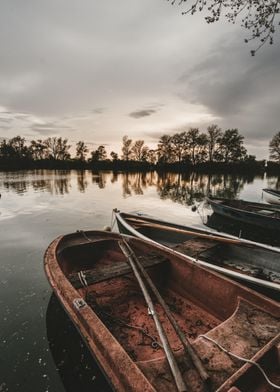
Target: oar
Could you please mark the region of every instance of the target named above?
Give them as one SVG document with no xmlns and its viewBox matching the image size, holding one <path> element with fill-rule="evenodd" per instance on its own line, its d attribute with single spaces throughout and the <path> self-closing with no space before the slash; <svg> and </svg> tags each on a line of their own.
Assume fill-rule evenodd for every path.
<svg viewBox="0 0 280 392">
<path fill-rule="evenodd" d="M 215 241 L 223 242 L 231 244 L 239 244 L 242 242 L 241 241 L 237 239 L 225 238 L 218 236 L 214 234 L 205 234 L 197 232 L 195 232 L 185 229 L 181 229 L 157 223 L 154 223 L 138 219 L 134 220 L 134 225 L 137 221 L 141 227 L 147 227 L 156 228 L 176 233 L 180 233 L 190 235 L 197 237 Z M 128 222 L 133 220 L 134 219 L 128 218 Z M 246 245 L 250 247 L 250 244 Z"/>
<path fill-rule="evenodd" d="M 162 345 L 173 376 L 178 390 L 180 392 L 187 392 L 187 389 L 181 373 L 173 353 L 168 340 L 165 332 L 159 319 L 150 296 L 141 276 L 138 271 L 128 245 L 123 238 L 119 243 L 120 248 L 128 260 L 131 267 L 140 287 L 148 307 L 154 320 Z"/>
<path fill-rule="evenodd" d="M 204 367 L 200 358 L 195 351 L 191 345 L 191 344 L 179 326 L 177 322 L 170 311 L 168 306 L 164 300 L 148 274 L 129 245 L 124 238 L 123 241 L 128 249 L 136 264 L 160 304 L 164 310 L 169 320 L 177 334 L 182 343 L 186 353 L 190 356 L 192 361 L 198 372 L 203 382 L 207 383 L 210 381 L 210 377 Z"/>
</svg>

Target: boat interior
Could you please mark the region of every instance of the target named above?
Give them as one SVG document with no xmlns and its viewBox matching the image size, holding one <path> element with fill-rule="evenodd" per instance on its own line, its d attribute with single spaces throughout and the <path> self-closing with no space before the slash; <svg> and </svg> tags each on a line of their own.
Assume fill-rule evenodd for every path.
<svg viewBox="0 0 280 392">
<path fill-rule="evenodd" d="M 236 354 L 249 358 L 259 355 L 261 362 L 266 354 L 272 361 L 266 361 L 267 371 L 274 381 L 280 355 L 279 341 L 272 343 L 280 329 L 280 315 L 273 306 L 263 309 L 267 305 L 257 298 L 256 305 L 249 301 L 255 296 L 229 281 L 159 249 L 151 248 L 149 244 L 130 238 L 129 243 L 138 259 L 142 264 L 161 294 L 181 329 L 190 341 L 210 374 L 211 386 L 204 386 L 191 361 L 184 353 L 181 343 L 161 307 L 152 296 L 155 307 L 187 383 L 191 383 L 193 391 L 223 391 L 223 383 L 244 364 L 223 352 L 217 346 L 206 338 L 209 337 Z M 119 237 L 108 233 L 107 237 L 97 236 L 87 232 L 87 237 L 81 240 L 78 234 L 69 237 L 62 241 L 57 251 L 57 259 L 64 274 L 78 292 L 118 342 L 121 347 L 138 366 L 158 391 L 176 391 L 176 389 L 151 315 L 139 286 L 119 245 Z M 248 368 L 247 372 L 236 380 L 236 391 L 244 391 L 243 385 L 250 385 L 251 371 L 255 376 L 255 369 Z M 271 389 L 260 389 L 260 391 L 268 391 Z M 260 376 L 260 386 L 263 381 Z"/>
<path fill-rule="evenodd" d="M 256 247 L 252 245 L 241 243 L 235 244 L 234 241 L 225 241 L 211 238 L 211 236 L 208 238 L 199 231 L 186 233 L 178 232 L 176 226 L 173 229 L 169 226 L 166 230 L 163 224 L 153 226 L 153 222 L 146 221 L 129 216 L 125 216 L 126 221 L 135 229 L 140 233 L 149 238 L 161 244 L 171 248 L 179 252 L 191 257 L 238 272 L 247 274 L 257 278 L 280 284 L 280 272 L 279 253 L 264 248 Z"/>
</svg>

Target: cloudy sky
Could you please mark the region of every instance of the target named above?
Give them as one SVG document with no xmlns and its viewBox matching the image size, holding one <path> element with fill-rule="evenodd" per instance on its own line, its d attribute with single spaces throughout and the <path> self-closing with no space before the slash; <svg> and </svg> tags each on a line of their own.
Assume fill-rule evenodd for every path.
<svg viewBox="0 0 280 392">
<path fill-rule="evenodd" d="M 147 144 L 153 146 L 162 134 L 185 130 L 196 125 L 203 131 L 211 124 L 219 124 L 223 129 L 236 128 L 245 136 L 245 144 L 249 153 L 254 154 L 260 159 L 268 156 L 268 141 L 279 130 L 280 74 L 280 35 L 276 36 L 276 44 L 263 47 L 254 58 L 250 56 L 250 47 L 243 43 L 248 34 L 238 26 L 224 22 L 213 25 L 206 24 L 201 15 L 191 16 L 181 16 L 182 7 L 172 6 L 167 0 L 109 0 L 105 1 L 89 0 L 2 0 L 0 8 L 0 137 L 24 136 L 27 140 L 58 136 L 66 137 L 73 144 L 80 140 L 87 142 L 90 149 L 96 149 L 98 145 L 105 144 L 108 151 L 120 151 L 122 136 L 127 135 L 134 140 L 143 138 Z"/>
</svg>

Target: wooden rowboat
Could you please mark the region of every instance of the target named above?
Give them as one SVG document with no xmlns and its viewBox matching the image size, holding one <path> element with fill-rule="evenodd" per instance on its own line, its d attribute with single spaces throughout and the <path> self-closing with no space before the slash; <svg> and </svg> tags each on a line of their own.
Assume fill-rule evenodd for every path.
<svg viewBox="0 0 280 392">
<path fill-rule="evenodd" d="M 141 214 L 129 214 L 115 210 L 114 212 L 120 233 L 134 235 L 140 238 L 153 241 L 170 248 L 179 253 L 186 255 L 194 262 L 238 280 L 252 285 L 256 288 L 265 288 L 267 292 L 280 299 L 280 249 L 266 245 L 239 238 L 189 226 L 184 226 L 156 219 L 151 218 Z"/>
<path fill-rule="evenodd" d="M 225 199 L 208 197 L 206 199 L 211 206 L 214 212 L 227 218 L 243 223 L 266 229 L 280 234 L 280 205 L 272 205 L 241 200 Z"/>
<path fill-rule="evenodd" d="M 277 190 L 269 188 L 266 188 L 262 190 L 264 199 L 267 202 L 271 204 L 280 204 L 280 190 Z"/>
<path fill-rule="evenodd" d="M 280 359 L 280 305 L 276 302 L 191 262 L 169 250 L 140 239 L 109 232 L 89 231 L 61 236 L 52 242 L 45 253 L 44 264 L 47 277 L 56 295 L 110 382 L 115 391 L 133 391 L 137 392 L 152 391 L 170 392 L 179 390 L 199 392 L 210 391 L 229 392 L 248 391 L 270 392 L 271 388 L 258 367 L 262 368 L 271 383 L 280 383 L 279 369 Z M 170 353 L 182 377 L 183 387 L 178 388 L 163 339 L 159 339 L 153 318 L 157 315 L 170 347 Z M 207 375 L 207 383 L 203 380 L 196 361 L 183 349 L 182 340 L 173 327 L 173 320 L 188 342 L 192 351 Z M 143 295 L 144 290 L 138 279 L 140 274 L 147 285 L 153 305 L 148 308 Z M 123 247 L 129 250 L 129 254 L 123 251 Z M 160 303 L 160 297 L 166 309 Z"/>
</svg>

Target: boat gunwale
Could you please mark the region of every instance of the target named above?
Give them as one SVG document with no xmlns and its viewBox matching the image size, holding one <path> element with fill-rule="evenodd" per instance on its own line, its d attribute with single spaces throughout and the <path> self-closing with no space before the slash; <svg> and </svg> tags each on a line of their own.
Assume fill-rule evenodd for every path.
<svg viewBox="0 0 280 392">
<path fill-rule="evenodd" d="M 127 230 L 132 234 L 144 240 L 149 241 L 159 246 L 172 251 L 173 253 L 184 257 L 190 261 L 199 265 L 205 268 L 210 268 L 218 273 L 223 273 L 230 277 L 232 277 L 246 281 L 273 290 L 280 292 L 280 285 L 276 283 L 244 274 L 207 262 L 187 255 L 163 245 L 139 232 L 126 222 L 122 215 L 132 215 L 121 212 L 116 212 L 116 217 Z M 280 248 L 278 252 L 278 250 L 272 247 L 260 246 L 267 250 L 275 251 L 276 253 L 280 252 Z M 244 244 L 252 245 L 257 243 L 245 240 L 247 242 Z M 242 244 L 242 241 L 239 242 Z"/>
<path fill-rule="evenodd" d="M 152 385 L 138 366 L 129 356 L 125 350 L 90 306 L 86 304 L 87 305 L 77 311 L 73 305 L 73 301 L 82 297 L 77 289 L 74 288 L 65 275 L 57 261 L 56 256 L 59 245 L 67 236 L 60 236 L 53 240 L 46 250 L 44 258 L 44 266 L 46 275 L 55 294 L 66 311 L 80 335 L 89 349 L 94 358 L 97 359 L 97 363 L 112 387 L 118 391 L 126 392 L 129 379 L 127 368 L 133 373 L 133 381 L 137 384 L 137 378 L 140 378 L 140 387 L 134 391 L 156 392 Z M 101 331 L 109 341 L 110 348 L 115 346 L 118 352 L 114 359 L 109 354 L 106 358 L 103 354 L 107 352 L 106 348 L 100 339 L 100 333 L 92 333 L 97 329 L 90 327 L 99 323 Z M 113 370 L 120 362 L 123 372 L 117 373 Z M 65 292 L 65 285 L 70 295 L 66 296 L 63 292 Z M 55 268 L 55 275 L 51 270 L 51 266 Z M 73 233 L 68 236 L 76 235 L 78 233 Z M 120 378 L 120 373 L 123 379 L 121 382 Z M 56 283 L 60 282 L 62 287 Z M 103 346 L 103 350 L 99 349 Z M 96 231 L 89 231 L 92 233 Z"/>
<path fill-rule="evenodd" d="M 280 197 L 280 190 L 276 190 L 269 188 L 263 188 L 262 191 L 273 195 L 274 196 Z"/>
</svg>

